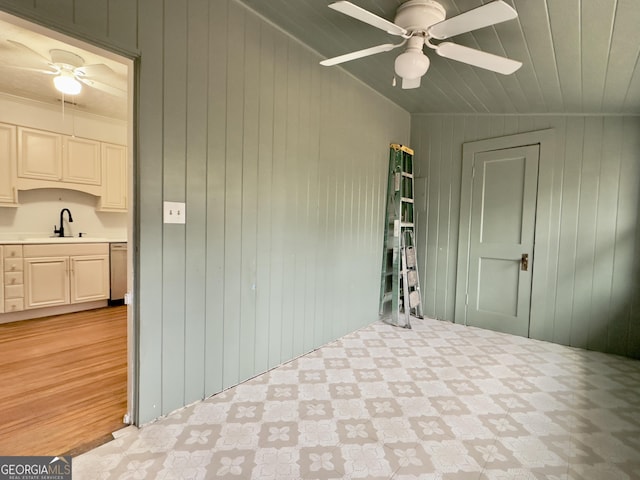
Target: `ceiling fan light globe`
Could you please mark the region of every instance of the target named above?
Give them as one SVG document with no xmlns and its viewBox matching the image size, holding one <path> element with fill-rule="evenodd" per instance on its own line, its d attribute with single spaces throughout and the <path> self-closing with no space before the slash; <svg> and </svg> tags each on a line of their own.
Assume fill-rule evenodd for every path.
<svg viewBox="0 0 640 480">
<path fill-rule="evenodd" d="M 67 95 L 75 95 L 79 94 L 82 89 L 82 86 L 80 82 L 74 78 L 72 74 L 68 72 L 63 71 L 58 75 L 53 78 L 54 86 L 58 91 Z"/>
<path fill-rule="evenodd" d="M 394 66 L 395 68 L 395 72 L 399 77 L 407 79 L 414 79 L 422 77 L 428 70 L 430 63 L 428 57 L 418 50 L 407 50 L 396 58 Z"/>
</svg>

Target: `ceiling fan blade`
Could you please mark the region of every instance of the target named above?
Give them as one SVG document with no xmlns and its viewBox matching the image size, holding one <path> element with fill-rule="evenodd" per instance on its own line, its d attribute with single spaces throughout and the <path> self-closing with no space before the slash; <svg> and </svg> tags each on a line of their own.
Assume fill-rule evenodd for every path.
<svg viewBox="0 0 640 480">
<path fill-rule="evenodd" d="M 34 63 L 48 65 L 52 64 L 51 63 L 50 59 L 45 57 L 42 55 L 23 44 L 19 42 L 8 39 L 6 40 L 15 47 L 21 50 L 22 54 Z"/>
<path fill-rule="evenodd" d="M 46 70 L 39 68 L 26 67 L 14 65 L 0 65 L 2 67 L 18 70 L 28 71 L 45 74 L 50 75 L 55 75 L 59 73 L 59 71 L 55 70 Z"/>
<path fill-rule="evenodd" d="M 328 5 L 328 7 L 368 24 L 385 31 L 389 34 L 403 36 L 407 34 L 407 30 L 356 5 L 348 1 L 339 1 Z"/>
<path fill-rule="evenodd" d="M 76 77 L 79 81 L 91 87 L 117 97 L 126 98 L 127 92 L 118 88 L 108 85 L 104 83 L 89 79 L 80 77 Z"/>
<path fill-rule="evenodd" d="M 74 75 L 79 79 L 85 79 L 93 81 L 100 81 L 105 84 L 123 91 L 127 90 L 127 82 L 126 78 L 118 74 L 110 67 L 104 64 L 93 64 L 76 68 L 74 71 Z M 95 80 L 99 78 L 101 80 Z"/>
<path fill-rule="evenodd" d="M 76 69 L 76 72 L 83 72 L 82 75 L 93 76 L 103 76 L 110 75 L 112 76 L 116 74 L 110 67 L 104 64 L 92 64 L 90 65 L 84 65 Z"/>
<path fill-rule="evenodd" d="M 421 83 L 421 78 L 423 77 L 417 77 L 419 78 L 411 79 L 407 79 L 403 78 L 402 81 L 402 89 L 412 89 L 419 88 Z"/>
<path fill-rule="evenodd" d="M 509 5 L 501 0 L 497 0 L 451 18 L 438 23 L 429 28 L 428 33 L 431 37 L 438 39 L 445 39 L 459 34 L 468 32 L 509 20 L 517 18 L 517 12 Z"/>
<path fill-rule="evenodd" d="M 375 54 L 384 52 L 389 51 L 400 46 L 404 44 L 404 42 L 399 44 L 384 44 L 353 52 L 321 61 L 320 64 L 324 66 L 331 66 Z"/>
<path fill-rule="evenodd" d="M 442 42 L 435 49 L 437 54 L 443 57 L 506 75 L 513 73 L 522 66 L 522 62 L 495 55 L 449 42 Z"/>
</svg>

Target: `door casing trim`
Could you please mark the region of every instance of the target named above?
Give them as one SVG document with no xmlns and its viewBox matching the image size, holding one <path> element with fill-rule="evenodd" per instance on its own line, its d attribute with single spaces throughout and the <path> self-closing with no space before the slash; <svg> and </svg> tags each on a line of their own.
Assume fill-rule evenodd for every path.
<svg viewBox="0 0 640 480">
<path fill-rule="evenodd" d="M 531 145 L 539 145 L 538 185 L 535 214 L 536 222 L 534 245 L 536 264 L 532 271 L 531 304 L 529 327 L 529 337 L 540 338 L 536 326 L 545 324 L 537 319 L 546 312 L 546 300 L 544 294 L 545 279 L 549 273 L 549 238 L 552 202 L 553 170 L 552 166 L 555 157 L 556 145 L 554 128 L 540 130 L 464 143 L 462 154 L 462 176 L 458 246 L 454 323 L 466 324 L 466 300 L 468 285 L 472 184 L 472 167 L 475 155 L 479 153 Z M 466 217 L 462 214 L 465 210 L 469 213 Z"/>
</svg>

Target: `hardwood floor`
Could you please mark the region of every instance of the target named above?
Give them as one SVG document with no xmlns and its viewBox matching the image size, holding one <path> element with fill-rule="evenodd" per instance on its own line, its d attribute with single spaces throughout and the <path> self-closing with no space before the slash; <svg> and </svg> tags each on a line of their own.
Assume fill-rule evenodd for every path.
<svg viewBox="0 0 640 480">
<path fill-rule="evenodd" d="M 78 450 L 99 440 L 116 430 L 125 426 L 122 421 L 127 405 L 127 314 L 125 305 L 0 325 L 0 455 L 58 455 Z"/>
</svg>

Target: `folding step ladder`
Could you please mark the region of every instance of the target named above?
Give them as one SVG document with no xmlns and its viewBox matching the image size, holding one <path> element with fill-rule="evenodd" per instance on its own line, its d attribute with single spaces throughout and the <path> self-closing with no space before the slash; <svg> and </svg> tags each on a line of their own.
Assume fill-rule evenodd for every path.
<svg viewBox="0 0 640 480">
<path fill-rule="evenodd" d="M 406 328 L 411 328 L 410 319 L 411 314 L 418 318 L 422 318 L 421 297 L 415 243 L 413 156 L 413 150 L 403 145 L 390 144 L 389 173 L 383 247 L 380 298 L 379 313 L 382 319 L 388 323 Z"/>
</svg>

